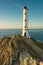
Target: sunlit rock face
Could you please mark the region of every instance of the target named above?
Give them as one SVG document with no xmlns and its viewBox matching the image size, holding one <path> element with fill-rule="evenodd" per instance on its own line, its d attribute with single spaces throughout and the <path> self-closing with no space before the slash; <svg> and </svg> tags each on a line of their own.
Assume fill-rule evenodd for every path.
<svg viewBox="0 0 43 65">
<path fill-rule="evenodd" d="M 0 41 L 0 65 L 43 65 L 43 46 L 42 48 L 43 44 L 39 42 L 38 42 L 35 40 L 31 38 L 21 37 L 23 36 L 18 35 L 14 35 L 11 37 L 3 37 Z M 39 55 L 39 53 L 40 53 L 40 54 Z"/>
</svg>

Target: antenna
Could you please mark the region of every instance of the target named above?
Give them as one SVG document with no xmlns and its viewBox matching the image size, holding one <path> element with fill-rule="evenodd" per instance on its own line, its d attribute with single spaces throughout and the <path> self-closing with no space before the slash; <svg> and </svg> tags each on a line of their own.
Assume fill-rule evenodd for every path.
<svg viewBox="0 0 43 65">
<path fill-rule="evenodd" d="M 23 9 L 23 6 L 20 5 L 16 3 L 12 4 L 14 5 L 22 9 Z"/>
</svg>

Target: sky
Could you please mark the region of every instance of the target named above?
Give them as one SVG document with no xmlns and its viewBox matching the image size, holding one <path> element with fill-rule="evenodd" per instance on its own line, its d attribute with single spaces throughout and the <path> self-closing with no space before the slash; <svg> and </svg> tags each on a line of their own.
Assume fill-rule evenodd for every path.
<svg viewBox="0 0 43 65">
<path fill-rule="evenodd" d="M 43 26 L 43 0 L 0 0 L 0 29 L 7 29 L 11 28 L 9 29 L 13 28 L 11 29 L 16 28 L 22 28 L 23 24 L 23 7 L 26 6 L 28 7 L 28 28 L 31 29 L 40 29 L 41 28 L 42 30 Z"/>
</svg>

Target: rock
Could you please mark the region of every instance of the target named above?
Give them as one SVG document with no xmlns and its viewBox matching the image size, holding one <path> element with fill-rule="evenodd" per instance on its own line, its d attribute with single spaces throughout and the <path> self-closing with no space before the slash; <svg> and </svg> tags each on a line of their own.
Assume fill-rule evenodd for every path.
<svg viewBox="0 0 43 65">
<path fill-rule="evenodd" d="M 33 39 L 20 36 L 21 35 L 14 35 L 11 37 L 3 37 L 5 38 L 1 39 L 0 44 L 0 65 L 29 65 L 27 64 L 31 65 L 35 65 L 40 64 L 41 65 L 40 61 L 43 62 L 43 48 L 40 47 L 43 46 L 42 42 L 40 45 L 40 42 L 37 41 Z M 42 54 L 39 54 L 40 53 Z"/>
</svg>

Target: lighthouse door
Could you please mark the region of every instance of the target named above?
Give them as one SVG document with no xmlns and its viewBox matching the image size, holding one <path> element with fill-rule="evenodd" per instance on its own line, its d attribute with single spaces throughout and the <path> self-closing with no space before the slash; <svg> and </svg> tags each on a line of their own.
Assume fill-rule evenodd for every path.
<svg viewBox="0 0 43 65">
<path fill-rule="evenodd" d="M 25 31 L 24 36 L 26 36 L 26 32 Z"/>
</svg>

